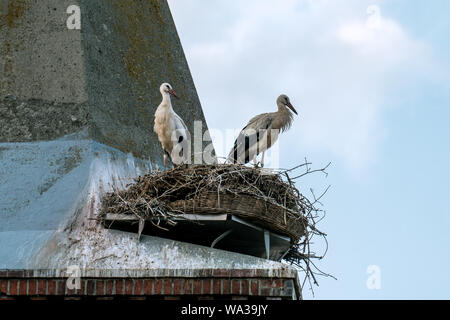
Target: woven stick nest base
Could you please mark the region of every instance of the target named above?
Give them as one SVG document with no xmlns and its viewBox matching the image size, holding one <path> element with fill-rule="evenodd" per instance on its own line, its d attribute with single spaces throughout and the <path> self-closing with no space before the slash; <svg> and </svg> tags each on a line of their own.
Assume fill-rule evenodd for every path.
<svg viewBox="0 0 450 320">
<path fill-rule="evenodd" d="M 194 199 L 188 200 L 178 200 L 167 205 L 174 210 L 181 211 L 185 213 L 196 214 L 200 215 L 205 214 L 231 214 L 236 216 L 263 228 L 288 236 L 294 242 L 304 235 L 306 222 L 304 217 L 300 217 L 294 218 L 288 211 L 288 209 L 265 200 L 257 198 L 251 195 L 243 194 L 215 193 L 210 193 L 202 194 Z"/>
<path fill-rule="evenodd" d="M 265 229 L 289 236 L 293 244 L 304 235 L 308 222 L 305 216 L 308 204 L 304 198 L 290 181 L 285 181 L 279 173 L 267 174 L 264 170 L 238 165 L 195 165 L 188 167 L 179 167 L 166 171 L 155 171 L 137 178 L 126 190 L 117 191 L 107 194 L 102 200 L 102 215 L 110 214 L 122 214 L 133 215 L 143 220 L 160 219 L 173 223 L 173 217 L 186 213 L 205 214 L 231 214 L 248 221 Z"/>
</svg>

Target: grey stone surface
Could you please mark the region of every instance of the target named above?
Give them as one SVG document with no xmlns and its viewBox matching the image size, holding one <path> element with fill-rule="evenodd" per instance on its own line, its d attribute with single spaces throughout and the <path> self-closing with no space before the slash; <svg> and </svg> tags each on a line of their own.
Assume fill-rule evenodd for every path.
<svg viewBox="0 0 450 320">
<path fill-rule="evenodd" d="M 206 124 L 192 78 L 166 1 L 87 1 L 79 1 L 83 15 L 90 18 L 82 20 L 83 49 L 85 58 L 87 91 L 90 105 L 94 106 L 91 110 L 93 120 L 92 135 L 97 140 L 126 152 L 130 151 L 137 155 L 163 156 L 153 129 L 154 113 L 161 100 L 159 89 L 160 83 L 169 82 L 180 96 L 180 100 L 173 99 L 174 110 L 184 119 L 192 134 L 194 120 L 203 121 L 203 128 L 206 129 Z"/>
<path fill-rule="evenodd" d="M 67 30 L 66 23 L 68 15 L 66 11 L 68 6 L 80 4 L 75 0 L 0 0 L 0 99 L 10 95 L 24 100 L 33 99 L 39 99 L 47 101 L 82 103 L 87 101 L 86 84 L 82 46 L 82 32 L 78 30 Z"/>
<path fill-rule="evenodd" d="M 86 127 L 89 122 L 89 116 L 87 103 L 73 103 L 50 101 L 46 101 L 39 99 L 31 99 L 25 100 L 19 99 L 13 96 L 8 96 L 0 101 L 0 136 L 4 142 L 15 142 L 26 141 L 49 140 L 54 139 L 65 135 L 79 131 Z"/>
<path fill-rule="evenodd" d="M 71 141 L 54 141 L 34 143 L 6 143 L 0 144 L 1 151 L 0 156 L 0 178 L 4 182 L 0 184 L 0 191 L 1 197 L 0 208 L 1 216 L 0 231 L 31 230 L 55 230 L 58 226 L 73 204 L 74 198 L 83 191 L 83 181 L 87 180 L 89 172 L 89 161 L 92 156 L 89 141 L 73 140 Z"/>
<path fill-rule="evenodd" d="M 181 98 L 173 102 L 175 111 L 183 118 L 192 133 L 195 120 L 201 121 L 204 131 L 207 127 L 196 90 L 166 1 L 112 0 L 93 1 L 89 0 L 1 0 L 0 29 L 0 117 L 8 116 L 1 123 L 0 142 L 48 140 L 76 132 L 83 126 L 88 128 L 88 134 L 92 139 L 139 157 L 151 158 L 155 162 L 161 162 L 162 152 L 153 129 L 154 113 L 161 100 L 159 89 L 161 83 L 170 82 Z M 65 24 L 69 15 L 65 12 L 69 5 L 79 5 L 81 12 L 81 30 L 69 30 Z"/>
</svg>

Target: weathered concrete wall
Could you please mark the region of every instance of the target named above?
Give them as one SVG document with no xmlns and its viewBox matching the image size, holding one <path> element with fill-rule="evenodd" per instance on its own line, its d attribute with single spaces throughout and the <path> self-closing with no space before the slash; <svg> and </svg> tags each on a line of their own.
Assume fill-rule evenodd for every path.
<svg viewBox="0 0 450 320">
<path fill-rule="evenodd" d="M 193 132 L 194 120 L 202 121 L 205 130 L 206 124 L 192 78 L 166 1 L 112 0 L 0 0 L 0 252 L 0 268 L 52 268 L 61 269 L 74 264 L 84 268 L 107 269 L 140 269 L 263 268 L 276 270 L 287 268 L 280 263 L 169 240 L 146 236 L 137 242 L 136 234 L 107 230 L 97 220 L 102 195 L 113 188 L 122 188 L 134 178 L 151 170 L 162 163 L 162 150 L 153 131 L 153 116 L 160 99 L 159 87 L 162 82 L 170 82 L 182 99 L 174 101 L 174 108 Z M 67 7 L 73 4 L 79 5 L 81 12 L 81 30 L 68 30 L 66 26 Z"/>
<path fill-rule="evenodd" d="M 170 82 L 181 98 L 173 101 L 174 109 L 184 120 L 192 133 L 195 120 L 202 121 L 204 131 L 207 126 L 189 69 L 166 1 L 110 0 L 99 1 L 81 0 L 0 0 L 0 127 L 0 142 L 33 141 L 55 139 L 87 127 L 90 138 L 125 152 L 157 162 L 161 162 L 162 152 L 153 129 L 154 113 L 161 100 L 159 85 L 164 82 Z M 69 30 L 65 24 L 69 15 L 65 12 L 70 5 L 79 5 L 81 12 L 81 30 Z"/>
<path fill-rule="evenodd" d="M 77 4 L 77 1 L 33 0 L 0 0 L 0 142 L 10 142 L 48 140 L 76 132 L 87 126 L 89 113 L 83 50 L 82 45 L 82 35 L 80 31 L 67 29 L 66 24 L 67 15 L 66 10 L 70 4 Z"/>
<path fill-rule="evenodd" d="M 154 113 L 161 99 L 159 89 L 161 82 L 170 82 L 182 98 L 174 102 L 174 107 L 192 129 L 195 120 L 202 121 L 206 130 L 204 117 L 181 45 L 166 1 L 110 0 L 101 1 L 79 0 L 0 0 L 0 248 L 0 268 L 29 268 L 64 267 L 70 264 L 103 268 L 149 268 L 156 265 L 191 267 L 223 261 L 226 265 L 233 261 L 230 254 L 221 255 L 216 251 L 149 237 L 137 243 L 135 235 L 105 230 L 96 219 L 102 195 L 113 188 L 122 188 L 135 177 L 150 171 L 162 161 L 162 150 L 152 129 Z M 78 5 L 81 10 L 81 30 L 69 30 L 66 25 L 68 5 Z"/>
<path fill-rule="evenodd" d="M 0 103 L 0 137 L 2 137 L 4 142 L 15 142 L 28 141 L 51 140 L 69 134 L 79 132 L 88 126 L 89 122 L 88 115 L 88 107 L 87 102 L 81 103 L 53 102 L 40 99 L 20 99 L 11 95 L 4 98 Z"/>
<path fill-rule="evenodd" d="M 166 1 L 131 1 L 127 0 L 95 1 L 85 0 L 80 2 L 82 13 L 90 18 L 82 20 L 83 47 L 85 52 L 87 87 L 93 121 L 92 136 L 99 141 L 139 156 L 162 156 L 162 151 L 153 132 L 153 120 L 154 113 L 161 100 L 159 89 L 160 83 L 169 82 L 180 96 L 180 100 L 173 100 L 174 109 L 184 119 L 192 134 L 194 120 L 201 120 L 205 129 L 206 123 L 189 69 Z"/>
<path fill-rule="evenodd" d="M 86 82 L 82 42 L 82 32 L 75 30 L 68 30 L 66 26 L 66 20 L 69 15 L 65 11 L 70 4 L 78 4 L 78 1 L 68 0 L 0 0 L 0 101 L 6 96 L 12 95 L 24 100 L 35 99 L 57 103 L 63 102 L 82 103 L 87 101 Z M 1 135 L 0 139 L 5 140 Z"/>
<path fill-rule="evenodd" d="M 67 222 L 73 214 L 85 186 L 89 173 L 89 166 L 91 155 L 90 144 L 89 140 L 56 140 L 58 141 L 19 143 L 6 143 L 0 144 L 0 240 L 0 263 L 3 267 L 26 266 L 33 262 L 33 256 L 40 250 L 59 228 Z"/>
</svg>

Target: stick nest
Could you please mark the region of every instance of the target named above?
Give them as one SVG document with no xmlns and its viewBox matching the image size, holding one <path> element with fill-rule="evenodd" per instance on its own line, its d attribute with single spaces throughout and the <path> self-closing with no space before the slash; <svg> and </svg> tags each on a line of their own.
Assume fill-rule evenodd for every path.
<svg viewBox="0 0 450 320">
<path fill-rule="evenodd" d="M 316 197 L 311 201 L 300 193 L 295 186 L 294 180 L 306 174 L 316 171 L 321 171 L 325 173 L 325 169 L 315 170 L 309 169 L 309 163 L 305 163 L 290 170 L 280 170 L 269 172 L 264 169 L 259 169 L 235 164 L 182 166 L 166 171 L 153 171 L 143 176 L 136 178 L 134 183 L 128 185 L 125 190 L 119 190 L 106 194 L 102 200 L 102 208 L 101 217 L 105 217 L 107 213 L 116 214 L 134 215 L 141 221 L 148 221 L 159 227 L 175 225 L 174 217 L 181 217 L 185 213 L 205 214 L 224 213 L 230 213 L 239 216 L 265 228 L 290 236 L 292 247 L 283 259 L 300 267 L 316 282 L 310 261 L 312 257 L 317 258 L 310 250 L 310 241 L 313 234 L 325 235 L 315 228 L 318 210 L 314 205 L 320 203 Z M 296 177 L 290 178 L 289 173 L 298 168 L 305 168 L 306 172 Z"/>
</svg>

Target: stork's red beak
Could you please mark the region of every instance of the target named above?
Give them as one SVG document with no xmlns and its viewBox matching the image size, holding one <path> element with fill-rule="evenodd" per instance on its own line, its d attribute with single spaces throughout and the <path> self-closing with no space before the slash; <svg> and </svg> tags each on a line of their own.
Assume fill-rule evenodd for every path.
<svg viewBox="0 0 450 320">
<path fill-rule="evenodd" d="M 297 111 L 295 109 L 291 104 L 291 103 L 288 102 L 286 105 L 297 115 L 298 115 Z"/>
<path fill-rule="evenodd" d="M 178 98 L 179 98 L 175 91 L 172 89 L 167 91 L 170 92 L 168 93 L 175 97 Z"/>
</svg>

